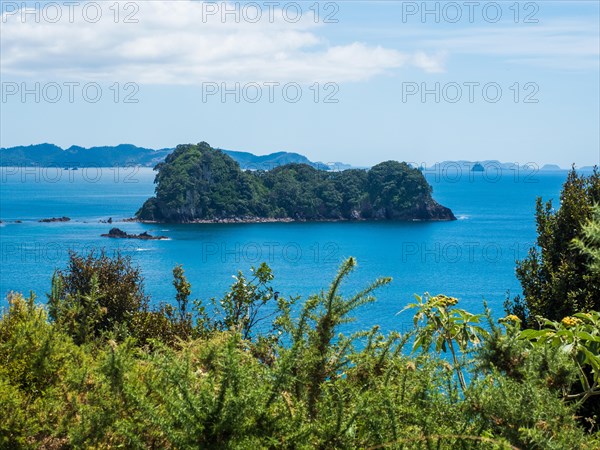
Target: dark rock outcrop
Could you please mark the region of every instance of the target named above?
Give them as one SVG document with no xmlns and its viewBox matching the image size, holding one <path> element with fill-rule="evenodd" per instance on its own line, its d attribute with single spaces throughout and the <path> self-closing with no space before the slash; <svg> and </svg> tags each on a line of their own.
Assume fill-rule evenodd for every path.
<svg viewBox="0 0 600 450">
<path fill-rule="evenodd" d="M 69 222 L 71 220 L 69 217 L 63 216 L 64 217 L 54 218 L 47 218 L 39 220 L 38 222 L 43 223 L 65 222 Z"/>
<path fill-rule="evenodd" d="M 395 220 L 410 221 L 452 221 L 457 219 L 450 209 L 441 205 L 431 198 L 430 200 L 420 203 L 416 206 L 407 210 L 394 212 L 389 219 Z"/>
<path fill-rule="evenodd" d="M 103 237 L 114 238 L 129 239 L 152 240 L 162 240 L 169 238 L 165 236 L 153 236 L 145 232 L 138 234 L 129 234 L 123 231 L 118 228 L 112 228 L 109 233 L 100 235 Z"/>
</svg>

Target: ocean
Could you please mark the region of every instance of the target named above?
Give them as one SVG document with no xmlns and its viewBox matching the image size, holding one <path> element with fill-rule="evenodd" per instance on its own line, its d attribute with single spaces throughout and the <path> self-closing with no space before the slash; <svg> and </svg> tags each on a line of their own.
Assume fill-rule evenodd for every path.
<svg viewBox="0 0 600 450">
<path fill-rule="evenodd" d="M 516 260 L 524 258 L 536 239 L 534 210 L 537 196 L 554 200 L 556 207 L 567 171 L 527 173 L 506 170 L 481 173 L 462 171 L 426 173 L 436 200 L 453 210 L 458 220 L 451 222 L 347 222 L 236 224 L 143 224 L 120 221 L 133 215 L 154 190 L 154 172 L 148 168 L 81 168 L 75 171 L 62 168 L 4 168 L 0 169 L 0 240 L 1 254 L 0 291 L 4 307 L 8 291 L 33 292 L 45 303 L 54 269 L 66 266 L 69 250 L 84 252 L 94 249 L 119 250 L 139 265 L 145 280 L 145 289 L 153 304 L 174 301 L 171 270 L 181 263 L 192 286 L 192 297 L 206 300 L 224 295 L 239 270 L 249 274 L 249 268 L 267 262 L 275 274 L 273 286 L 281 295 L 306 297 L 327 288 L 342 260 L 350 256 L 357 257 L 358 267 L 343 287 L 342 293 L 352 294 L 379 276 L 391 276 L 394 282 L 377 292 L 377 301 L 362 308 L 350 329 L 365 329 L 377 324 L 385 331 L 410 328 L 410 313 L 397 314 L 416 294 L 441 293 L 459 298 L 459 307 L 480 312 L 485 299 L 495 317 L 503 316 L 503 303 L 507 296 L 521 293 L 515 274 Z M 151 241 L 103 238 L 113 225 L 129 233 L 147 232 L 167 236 L 169 240 Z M 39 223 L 39 219 L 68 216 L 71 222 Z M 113 224 L 104 223 L 111 216 Z"/>
</svg>

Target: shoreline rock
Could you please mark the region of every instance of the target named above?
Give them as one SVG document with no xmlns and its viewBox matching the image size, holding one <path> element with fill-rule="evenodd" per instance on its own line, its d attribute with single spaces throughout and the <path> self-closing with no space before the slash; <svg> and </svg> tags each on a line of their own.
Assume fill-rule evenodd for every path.
<svg viewBox="0 0 600 450">
<path fill-rule="evenodd" d="M 207 219 L 196 219 L 189 221 L 179 222 L 156 221 L 137 219 L 127 221 L 148 224 L 249 224 L 272 223 L 299 223 L 352 222 L 399 222 L 403 223 L 410 222 L 449 222 L 457 219 L 452 214 L 452 218 L 421 218 L 417 217 L 403 218 L 380 218 L 376 217 L 368 218 L 332 218 L 310 219 L 274 218 L 243 218 L 237 217 L 229 218 Z"/>
<path fill-rule="evenodd" d="M 42 223 L 46 223 L 65 222 L 69 222 L 71 219 L 69 217 L 63 216 L 64 217 L 54 218 L 49 218 L 41 219 L 37 222 Z"/>
<path fill-rule="evenodd" d="M 164 236 L 153 236 L 145 232 L 138 234 L 129 234 L 123 231 L 118 228 L 113 228 L 106 234 L 101 234 L 101 237 L 115 238 L 126 239 L 154 240 L 165 240 L 170 238 Z"/>
<path fill-rule="evenodd" d="M 140 223 L 157 224 L 225 224 L 280 223 L 357 222 L 384 221 L 393 222 L 444 222 L 457 220 L 451 209 L 444 206 L 430 198 L 419 202 L 411 208 L 403 210 L 394 210 L 390 208 L 383 208 L 363 214 L 358 210 L 352 211 L 348 218 L 340 215 L 329 217 L 285 217 L 275 218 L 271 217 L 243 216 L 225 217 L 206 219 L 191 219 L 180 216 L 180 220 L 148 220 L 136 218 L 128 219 L 126 221 L 136 221 Z"/>
</svg>

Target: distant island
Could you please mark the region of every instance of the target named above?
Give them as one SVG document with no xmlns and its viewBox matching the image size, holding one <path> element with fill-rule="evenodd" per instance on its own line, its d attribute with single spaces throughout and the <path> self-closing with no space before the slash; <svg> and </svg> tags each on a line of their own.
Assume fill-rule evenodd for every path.
<svg viewBox="0 0 600 450">
<path fill-rule="evenodd" d="M 28 166 L 51 167 L 61 167 L 74 170 L 79 167 L 115 167 L 136 166 L 153 167 L 164 160 L 175 149 L 165 148 L 156 150 L 128 144 L 86 148 L 78 146 L 72 146 L 66 149 L 52 144 L 45 143 L 35 145 L 0 148 L 0 166 L 9 167 Z M 305 164 L 321 170 L 345 170 L 352 166 L 339 162 L 330 163 L 314 162 L 301 154 L 283 151 L 264 155 L 256 155 L 246 152 L 221 149 L 222 152 L 228 155 L 238 163 L 243 170 L 269 170 L 282 165 L 293 163 Z"/>
<path fill-rule="evenodd" d="M 67 170 L 89 167 L 125 167 L 132 166 L 153 167 L 164 161 L 174 148 L 151 149 L 128 144 L 122 144 L 114 146 L 99 146 L 88 148 L 73 146 L 65 149 L 53 144 L 45 143 L 33 145 L 0 148 L 0 166 L 7 167 L 61 167 Z M 359 168 L 368 168 L 363 166 L 359 167 L 342 162 L 316 162 L 299 153 L 282 151 L 264 155 L 258 155 L 248 152 L 224 149 L 218 149 L 238 163 L 243 170 L 270 170 L 283 165 L 295 163 L 308 165 L 319 170 L 332 171 L 340 171 Z M 461 171 L 482 172 L 503 170 L 512 171 L 523 171 L 529 173 L 560 171 L 566 170 L 555 164 L 540 165 L 533 163 L 521 164 L 496 160 L 483 160 L 478 162 L 463 160 L 450 160 L 436 163 L 432 165 L 409 163 L 410 167 L 417 167 L 425 173 L 434 172 L 452 172 Z M 578 167 L 578 171 L 585 172 L 594 171 L 592 166 Z"/>
<path fill-rule="evenodd" d="M 449 160 L 436 163 L 430 166 L 421 165 L 421 170 L 425 172 L 452 172 L 461 171 L 480 172 L 504 170 L 509 171 L 522 171 L 530 173 L 542 172 L 561 171 L 566 170 L 555 164 L 545 164 L 541 165 L 531 162 L 525 164 L 521 164 L 514 162 L 502 162 L 498 160 L 468 161 L 470 160 Z M 586 170 L 591 168 L 585 166 L 577 170 Z"/>
<path fill-rule="evenodd" d="M 205 142 L 197 144 L 180 145 L 161 163 L 156 166 L 156 195 L 145 202 L 136 215 L 139 221 L 175 223 L 214 222 L 311 221 L 342 220 L 400 220 L 447 221 L 456 219 L 452 211 L 436 202 L 432 197 L 432 189 L 421 172 L 405 163 L 389 161 L 378 164 L 368 170 L 352 169 L 341 171 L 323 171 L 306 164 L 291 163 L 266 171 L 244 171 L 234 159 L 224 152 L 213 148 Z"/>
</svg>

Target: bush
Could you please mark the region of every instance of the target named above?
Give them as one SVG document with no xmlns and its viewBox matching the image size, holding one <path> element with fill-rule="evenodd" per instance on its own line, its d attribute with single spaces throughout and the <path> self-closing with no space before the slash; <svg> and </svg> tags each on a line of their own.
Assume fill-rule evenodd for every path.
<svg viewBox="0 0 600 450">
<path fill-rule="evenodd" d="M 9 297 L 9 306 L 0 319 L 0 448 L 163 448 L 167 449 L 208 448 L 239 449 L 253 448 L 326 449 L 368 448 L 441 449 L 543 449 L 598 448 L 599 436 L 588 431 L 591 424 L 576 420 L 575 399 L 568 397 L 581 372 L 574 362 L 585 364 L 586 351 L 577 346 L 581 361 L 564 349 L 570 342 L 558 340 L 559 348 L 552 348 L 554 337 L 567 336 L 567 331 L 586 340 L 577 343 L 595 352 L 598 312 L 582 317 L 579 324 L 547 322 L 545 333 L 520 329 L 519 318 L 510 317 L 486 331 L 479 323 L 482 317 L 456 308 L 457 300 L 443 295 L 419 297 L 413 333 L 382 335 L 377 328 L 347 336 L 339 333 L 340 325 L 352 320 L 357 309 L 374 301 L 372 293 L 390 281 L 383 277 L 349 298 L 339 294 L 340 287 L 356 266 L 354 258 L 345 261 L 328 289 L 311 297 L 296 311 L 293 300 L 278 299 L 270 327 L 254 327 L 259 309 L 272 298 L 270 270 L 265 267 L 255 270 L 256 280 L 239 277 L 225 296 L 223 314 L 209 318 L 186 311 L 191 289 L 181 268 L 174 270 L 177 307 L 134 311 L 131 336 L 115 339 L 113 334 L 77 346 L 60 321 L 49 321 L 44 308 L 18 295 Z M 146 330 L 146 345 L 140 346 L 139 330 Z M 82 316 L 72 315 L 75 330 L 88 328 L 75 322 Z M 92 274 L 91 299 L 99 290 Z M 410 356 L 404 347 L 411 342 L 416 352 Z M 437 350 L 423 351 L 430 343 Z"/>
<path fill-rule="evenodd" d="M 581 245 L 575 247 L 572 241 L 583 239 L 589 244 L 584 234 L 584 226 L 593 218 L 593 206 L 600 202 L 600 173 L 596 170 L 588 177 L 580 175 L 573 169 L 569 174 L 561 193 L 560 208 L 555 211 L 551 200 L 544 205 L 539 197 L 536 204 L 537 246 L 531 249 L 528 257 L 518 262 L 517 275 L 523 290 L 523 298 L 518 297 L 511 302 L 507 302 L 507 312 L 518 315 L 529 326 L 536 326 L 535 316 L 541 316 L 553 320 L 560 320 L 577 312 L 587 312 L 593 310 L 600 310 L 600 279 L 599 272 L 593 269 L 593 255 L 583 250 Z"/>
<path fill-rule="evenodd" d="M 80 344 L 91 341 L 105 333 L 112 332 L 121 335 L 126 334 L 135 314 L 147 308 L 148 299 L 143 290 L 143 279 L 139 268 L 132 266 L 130 258 L 117 253 L 111 258 L 103 250 L 99 253 L 92 251 L 85 256 L 70 252 L 66 270 L 57 270 L 53 276 L 51 293 L 47 297 L 50 317 L 57 323 L 58 327 L 72 336 L 76 343 Z"/>
<path fill-rule="evenodd" d="M 43 307 L 35 304 L 33 295 L 27 299 L 18 294 L 11 294 L 8 298 L 8 309 L 4 311 L 0 323 L 0 408 L 2 412 L 0 420 L 0 448 L 37 448 L 41 442 L 52 443 L 62 442 L 66 435 L 64 424 L 72 418 L 74 412 L 69 398 L 74 391 L 75 375 L 88 360 L 84 350 L 76 346 L 68 336 L 62 333 L 47 321 L 47 314 Z"/>
</svg>

